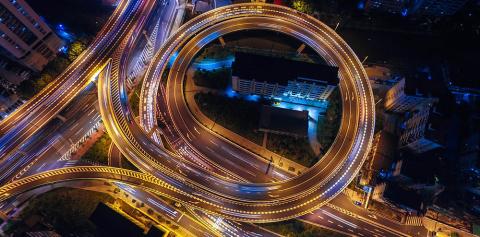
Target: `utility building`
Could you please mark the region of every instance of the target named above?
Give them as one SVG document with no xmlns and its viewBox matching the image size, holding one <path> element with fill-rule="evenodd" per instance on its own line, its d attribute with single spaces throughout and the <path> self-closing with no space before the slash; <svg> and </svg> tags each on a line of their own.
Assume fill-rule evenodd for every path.
<svg viewBox="0 0 480 237">
<path fill-rule="evenodd" d="M 242 53 L 235 53 L 235 60 L 232 65 L 232 88 L 240 94 L 245 95 L 257 95 L 272 98 L 277 98 L 288 97 L 309 100 L 326 100 L 338 84 L 338 68 L 324 65 L 278 58 L 269 57 L 258 55 Z"/>
</svg>

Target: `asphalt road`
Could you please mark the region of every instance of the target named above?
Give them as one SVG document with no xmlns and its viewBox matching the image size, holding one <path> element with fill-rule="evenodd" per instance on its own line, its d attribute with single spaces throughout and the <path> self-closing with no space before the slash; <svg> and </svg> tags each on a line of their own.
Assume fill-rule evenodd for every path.
<svg viewBox="0 0 480 237">
<path fill-rule="evenodd" d="M 181 29 L 169 39 L 165 45 L 157 54 L 147 73 L 145 83 L 150 84 L 150 88 L 144 84 L 141 101 L 151 101 L 151 91 L 155 91 L 153 84 L 158 85 L 165 65 L 172 61 L 167 88 L 173 87 L 173 93 L 182 87 L 183 75 L 196 52 L 204 45 L 221 35 L 232 31 L 250 29 L 268 29 L 286 32 L 305 41 L 329 62 L 339 67 L 341 81 L 340 86 L 343 97 L 343 119 L 339 134 L 330 151 L 316 166 L 301 175 L 283 182 L 255 184 L 235 182 L 208 172 L 194 164 L 156 145 L 134 122 L 126 102 L 124 85 L 122 81 L 121 70 L 122 61 L 114 59 L 105 77 L 112 80 L 99 82 L 99 100 L 108 102 L 100 106 L 106 126 L 118 148 L 135 164 L 143 171 L 150 173 L 172 185 L 174 190 L 182 190 L 201 202 L 195 206 L 204 210 L 214 212 L 223 217 L 247 221 L 277 221 L 302 215 L 319 207 L 338 194 L 350 181 L 360 168 L 370 144 L 373 133 L 374 113 L 372 94 L 366 75 L 360 62 L 345 42 L 338 37 L 331 29 L 307 16 L 286 8 L 272 5 L 252 4 L 244 4 L 217 9 L 206 13 L 183 25 Z M 167 104 L 172 106 L 166 115 L 171 116 L 179 135 L 185 140 L 187 129 L 194 124 L 183 121 L 188 117 L 180 112 L 184 104 L 184 98 L 180 95 L 169 96 L 167 92 Z M 145 130 L 149 130 L 148 119 L 143 124 Z M 205 136 L 211 132 L 205 130 L 200 136 Z M 154 108 L 155 106 L 148 105 L 141 108 Z"/>
<path fill-rule="evenodd" d="M 256 162 L 259 164 L 258 167 L 253 167 L 258 165 L 251 163 L 252 159 L 254 160 L 258 160 L 258 157 L 250 153 L 251 159 L 242 155 L 236 158 L 241 161 L 229 165 L 225 161 L 225 157 L 230 157 L 234 154 L 241 154 L 246 152 L 239 147 L 233 146 L 230 144 L 223 146 L 226 141 L 221 141 L 220 145 L 216 144 L 209 139 L 199 139 L 194 132 L 200 133 L 202 132 L 195 131 L 203 128 L 199 126 L 198 128 L 194 126 L 194 131 L 189 130 L 185 132 L 187 133 L 180 132 L 178 138 L 180 138 L 184 141 L 188 141 L 183 143 L 185 145 L 192 150 L 188 152 L 196 153 L 191 157 L 196 157 L 204 154 L 208 154 L 202 158 L 209 158 L 207 159 L 202 159 L 201 158 L 202 162 L 207 162 L 211 166 L 224 172 L 227 180 L 243 178 L 244 182 L 246 180 L 257 182 L 266 182 L 271 178 L 263 175 L 259 172 L 252 172 L 252 170 L 257 169 L 262 166 L 266 166 L 266 162 Z M 201 148 L 205 148 L 202 150 L 198 149 L 199 146 L 191 144 L 191 140 L 198 140 L 203 140 L 199 143 Z M 216 160 L 210 161 L 216 157 L 223 157 L 223 162 L 222 160 L 214 161 Z M 211 146 L 208 150 L 206 145 L 204 144 L 212 144 L 213 148 L 217 147 L 214 151 Z M 188 118 L 189 114 L 184 114 L 179 118 Z M 187 49 L 187 54 L 194 54 L 192 50 L 188 51 Z M 189 135 L 185 138 L 185 134 L 191 134 L 193 137 L 188 138 Z M 175 130 L 181 131 L 175 123 Z M 351 99 L 355 100 L 355 97 L 352 93 Z M 181 67 L 189 63 L 184 63 L 178 67 Z M 221 164 L 221 167 L 216 166 L 216 164 Z M 179 108 L 183 107 L 179 102 Z M 352 108 L 352 114 L 356 113 Z M 179 120 L 172 120 L 178 123 Z M 235 172 L 228 171 L 233 169 Z M 228 178 L 229 174 L 232 177 Z M 37 138 L 32 140 L 38 140 Z M 234 151 L 230 150 L 234 148 Z M 177 73 L 180 75 L 182 73 Z M 347 92 L 347 97 L 349 97 Z M 176 78 L 180 78 L 179 76 Z"/>
<path fill-rule="evenodd" d="M 149 14 L 156 1 L 152 1 L 142 0 L 138 1 L 130 0 L 119 1 L 118 6 L 97 36 L 88 49 L 79 56 L 55 81 L 55 83 L 51 83 L 44 89 L 6 118 L 0 124 L 0 162 L 10 158 L 14 152 L 21 149 L 21 145 L 50 121 L 90 83 L 92 79 L 110 58 L 112 53 L 118 46 L 130 33 L 136 27 L 140 27 L 144 20 Z"/>
</svg>

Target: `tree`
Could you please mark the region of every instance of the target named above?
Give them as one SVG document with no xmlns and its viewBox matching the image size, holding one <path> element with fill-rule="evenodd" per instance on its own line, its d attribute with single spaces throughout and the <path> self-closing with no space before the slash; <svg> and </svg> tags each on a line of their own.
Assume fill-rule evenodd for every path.
<svg viewBox="0 0 480 237">
<path fill-rule="evenodd" d="M 67 68 L 70 63 L 68 59 L 63 56 L 58 55 L 49 65 L 48 65 L 55 74 L 59 74 L 65 70 L 65 68 Z"/>
<path fill-rule="evenodd" d="M 305 0 L 293 0 L 292 4 L 292 8 L 293 8 L 299 11 L 304 13 L 311 14 L 313 11 L 312 4 Z"/>
<path fill-rule="evenodd" d="M 86 48 L 86 44 L 81 40 L 77 40 L 71 44 L 67 54 L 70 61 L 74 61 Z"/>
<path fill-rule="evenodd" d="M 31 97 L 35 94 L 34 83 L 32 80 L 25 80 L 21 82 L 17 88 L 17 91 L 19 94 L 23 99 L 27 99 Z"/>
<path fill-rule="evenodd" d="M 340 125 L 341 119 L 341 112 L 342 114 L 341 105 L 341 97 L 338 87 L 331 93 L 329 101 L 329 105 L 326 112 L 324 117 L 319 121 L 318 128 L 318 139 L 322 146 L 322 150 L 325 151 L 329 147 L 330 147 L 334 140 L 338 131 Z"/>
<path fill-rule="evenodd" d="M 37 93 L 43 89 L 45 87 L 52 81 L 55 79 L 51 76 L 52 75 L 46 73 L 42 73 L 40 76 L 40 78 L 34 82 L 34 89 L 36 93 Z"/>
</svg>

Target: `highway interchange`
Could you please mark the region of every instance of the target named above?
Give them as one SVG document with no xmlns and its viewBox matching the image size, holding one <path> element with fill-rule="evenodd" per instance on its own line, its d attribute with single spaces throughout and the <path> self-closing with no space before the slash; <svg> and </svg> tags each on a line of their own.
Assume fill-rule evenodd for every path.
<svg viewBox="0 0 480 237">
<path fill-rule="evenodd" d="M 171 85 L 182 87 L 185 72 L 194 55 L 205 44 L 230 31 L 249 29 L 267 29 L 287 32 L 307 43 L 330 63 L 339 67 L 341 80 L 340 86 L 343 96 L 343 119 L 338 136 L 329 152 L 313 167 L 304 173 L 288 180 L 271 183 L 256 184 L 236 182 L 209 172 L 187 160 L 183 160 L 177 155 L 156 145 L 144 131 L 154 127 L 143 123 L 143 129 L 136 124 L 128 106 L 124 106 L 126 100 L 124 83 L 118 75 L 122 70 L 116 68 L 122 65 L 121 60 L 113 60 L 111 68 L 112 74 L 104 78 L 111 78 L 103 83 L 99 77 L 99 99 L 107 103 L 101 103 L 100 108 L 106 128 L 116 145 L 129 160 L 143 171 L 148 172 L 172 185 L 172 190 L 178 190 L 174 200 L 188 204 L 195 203 L 196 208 L 235 220 L 265 222 L 289 219 L 308 213 L 327 202 L 346 187 L 359 169 L 368 151 L 373 133 L 374 113 L 372 92 L 362 65 L 348 46 L 335 32 L 314 19 L 288 8 L 273 5 L 246 4 L 233 7 L 219 8 L 208 12 L 184 24 L 175 34 L 171 36 L 155 56 L 145 78 L 141 101 L 151 101 L 150 105 L 143 105 L 142 108 L 156 108 L 155 101 L 150 98 L 156 98 L 163 71 L 172 60 L 167 83 L 167 91 Z M 181 130 L 177 123 L 185 120 L 172 110 L 187 106 L 177 106 L 184 100 L 183 96 L 171 96 L 167 94 L 168 114 L 174 122 L 174 130 Z M 182 125 L 187 128 L 192 125 L 187 122 Z M 180 136 L 186 136 L 180 131 Z"/>
<path fill-rule="evenodd" d="M 145 18 L 129 18 L 130 14 L 137 13 L 138 17 L 143 16 L 140 11 L 151 11 L 153 5 L 139 2 L 122 1 L 111 19 L 103 30 L 121 19 L 129 22 L 122 36 L 115 36 L 115 45 L 110 43 L 106 54 L 92 64 L 85 63 L 85 55 L 98 56 L 98 52 L 86 53 L 69 70 L 77 69 L 81 75 L 62 73 L 64 80 L 39 94 L 38 103 L 28 104 L 1 123 L 3 160 L 31 134 L 40 129 L 85 88 L 93 76 L 99 74 L 99 69 L 105 67 L 99 76 L 97 84 L 102 117 L 109 133 L 117 145 L 131 162 L 150 175 L 103 167 L 79 167 L 80 172 L 74 167 L 45 172 L 10 183 L 1 188 L 3 199 L 49 183 L 71 180 L 76 178 L 87 179 L 101 178 L 122 181 L 171 198 L 195 208 L 231 219 L 262 222 L 287 219 L 309 213 L 335 196 L 346 186 L 360 167 L 368 149 L 373 131 L 373 109 L 369 85 L 361 64 L 348 46 L 329 28 L 305 15 L 277 6 L 248 4 L 217 9 L 201 16 L 195 21 L 186 24 L 170 38 L 155 56 L 147 73 L 142 92 L 141 128 L 135 123 L 126 98 L 124 75 L 129 53 L 134 46 Z M 281 183 L 264 183 L 270 178 L 257 175 L 242 179 L 242 169 L 232 167 L 226 168 L 221 163 L 225 157 L 236 159 L 240 158 L 247 163 L 252 161 L 264 166 L 265 162 L 258 157 L 214 134 L 196 121 L 185 105 L 182 88 L 184 75 L 192 59 L 202 46 L 226 33 L 246 29 L 260 29 L 285 31 L 307 43 L 332 64 L 339 66 L 344 106 L 343 116 L 349 118 L 342 121 L 341 131 L 328 155 L 323 158 L 321 162 L 304 174 Z M 156 118 L 162 113 L 156 108 L 165 108 L 164 116 L 175 135 L 197 155 L 183 157 L 158 145 L 158 132 L 148 132 L 158 127 Z M 160 77 L 169 62 L 173 62 L 165 92 L 160 91 Z M 73 91 L 63 98 L 64 86 L 70 83 L 76 86 L 66 91 Z M 27 123 L 32 116 L 39 116 L 38 124 Z M 351 134 L 359 134 L 360 140 L 354 143 Z M 221 185 L 206 187 L 201 183 L 211 185 L 216 183 Z M 202 163 L 212 167 L 199 166 L 195 163 Z M 96 49 L 96 40 L 90 49 Z M 309 205 L 299 205 L 308 200 Z M 213 144 L 217 147 L 205 149 Z M 146 134 L 155 134 L 152 138 Z"/>
</svg>

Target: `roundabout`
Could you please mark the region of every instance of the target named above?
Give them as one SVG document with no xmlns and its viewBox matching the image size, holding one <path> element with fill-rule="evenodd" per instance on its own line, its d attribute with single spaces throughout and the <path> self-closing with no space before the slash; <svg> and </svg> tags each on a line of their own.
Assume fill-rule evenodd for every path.
<svg viewBox="0 0 480 237">
<path fill-rule="evenodd" d="M 110 62 L 99 76 L 97 84 L 101 114 L 106 128 L 114 143 L 129 160 L 142 171 L 143 175 L 117 169 L 103 169 L 85 168 L 81 170 L 63 169 L 61 173 L 50 171 L 18 180 L 0 189 L 0 194 L 3 199 L 41 185 L 77 179 L 96 179 L 119 180 L 165 196 L 193 208 L 229 219 L 252 222 L 271 222 L 289 219 L 303 215 L 323 205 L 340 193 L 357 174 L 366 158 L 372 142 L 374 126 L 374 104 L 372 91 L 362 64 L 349 46 L 329 27 L 309 16 L 289 8 L 267 4 L 238 4 L 213 10 L 199 16 L 186 23 L 166 41 L 163 47 L 156 53 L 145 75 L 141 96 L 140 125 L 137 124 L 128 104 L 125 70 L 129 49 L 136 39 L 129 40 L 114 55 Z M 158 130 L 157 118 L 162 116 L 170 123 L 169 127 L 185 144 L 194 143 L 201 138 L 190 140 L 188 136 L 194 126 L 199 136 L 220 138 L 196 121 L 186 105 L 183 86 L 185 73 L 196 54 L 207 44 L 221 36 L 233 32 L 250 29 L 276 31 L 290 35 L 308 45 L 331 65 L 339 68 L 340 90 L 342 97 L 343 116 L 338 135 L 329 150 L 319 162 L 300 175 L 286 180 L 270 183 L 250 183 L 237 181 L 226 175 L 218 174 L 181 155 L 162 146 Z"/>
</svg>

